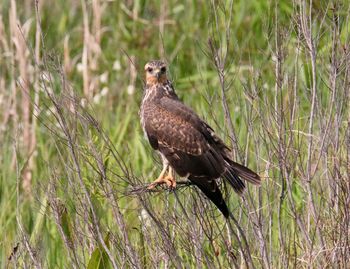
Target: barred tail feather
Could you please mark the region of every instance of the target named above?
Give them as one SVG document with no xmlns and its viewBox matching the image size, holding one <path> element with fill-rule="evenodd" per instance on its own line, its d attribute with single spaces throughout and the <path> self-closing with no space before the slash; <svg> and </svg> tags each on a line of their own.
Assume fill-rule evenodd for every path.
<svg viewBox="0 0 350 269">
<path fill-rule="evenodd" d="M 231 167 L 230 166 L 224 174 L 223 173 L 223 178 L 228 181 L 233 188 L 237 194 L 242 195 L 244 191 L 245 187 L 245 184 L 239 177 L 235 172 L 235 170 Z"/>
<path fill-rule="evenodd" d="M 261 184 L 261 180 L 260 176 L 248 168 L 242 165 L 232 161 L 229 162 L 230 168 L 229 170 L 233 171 L 234 174 L 247 181 L 252 184 L 256 185 L 260 185 Z"/>
<path fill-rule="evenodd" d="M 223 175 L 223 178 L 227 180 L 238 194 L 241 195 L 244 191 L 245 187 L 245 183 L 241 180 L 243 179 L 255 185 L 260 185 L 261 181 L 260 176 L 248 168 L 244 166 L 234 162 L 230 160 L 229 162 L 226 162 L 227 166 L 227 169 Z"/>
</svg>

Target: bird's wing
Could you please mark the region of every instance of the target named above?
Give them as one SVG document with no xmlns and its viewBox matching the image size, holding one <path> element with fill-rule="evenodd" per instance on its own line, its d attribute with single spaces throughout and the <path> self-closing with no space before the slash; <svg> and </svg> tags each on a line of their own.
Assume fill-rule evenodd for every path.
<svg viewBox="0 0 350 269">
<path fill-rule="evenodd" d="M 213 129 L 205 122 L 190 108 L 186 106 L 182 103 L 180 101 L 168 98 L 162 98 L 160 102 L 161 106 L 167 109 L 167 111 L 178 116 L 183 119 L 203 137 L 209 149 L 213 150 L 216 152 L 226 161 L 228 165 L 223 165 L 227 167 L 224 177 L 229 179 L 229 181 L 236 191 L 237 193 L 241 194 L 245 187 L 244 182 L 241 181 L 239 177 L 241 177 L 251 183 L 257 185 L 259 185 L 261 181 L 260 177 L 254 172 L 248 168 L 233 161 L 231 151 L 219 137 L 215 133 Z"/>
<path fill-rule="evenodd" d="M 171 102 L 168 102 L 169 98 L 162 98 L 160 102 L 152 106 L 148 111 L 147 119 L 145 123 L 145 128 L 149 139 L 151 143 L 157 146 L 154 140 L 156 139 L 159 145 L 159 143 L 192 155 L 200 155 L 207 151 L 210 146 L 206 139 L 206 137 L 201 131 L 202 122 L 195 113 L 180 102 L 175 100 Z"/>
<path fill-rule="evenodd" d="M 193 110 L 176 99 L 166 98 L 162 98 L 160 101 L 160 105 L 165 108 L 170 112 L 180 117 L 189 123 L 194 128 L 203 135 L 207 143 L 214 146 L 219 150 L 226 154 L 231 158 L 230 150 L 224 143 L 215 133 L 213 129 L 194 112 Z"/>
<path fill-rule="evenodd" d="M 190 174 L 197 176 L 206 176 L 212 178 L 217 178 L 223 173 L 225 168 L 224 164 L 224 160 L 220 153 L 208 142 L 206 131 L 203 126 L 203 122 L 200 119 L 193 111 L 186 107 L 180 102 L 175 100 L 171 102 L 162 99 L 161 102 L 153 105 L 147 112 L 147 118 L 145 122 L 145 129 L 152 147 L 160 151 L 168 160 L 171 165 L 180 176 L 184 176 Z"/>
</svg>

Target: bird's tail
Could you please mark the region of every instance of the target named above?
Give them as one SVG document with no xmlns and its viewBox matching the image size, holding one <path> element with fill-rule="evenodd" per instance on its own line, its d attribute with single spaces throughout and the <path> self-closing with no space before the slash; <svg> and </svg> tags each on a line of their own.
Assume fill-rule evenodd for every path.
<svg viewBox="0 0 350 269">
<path fill-rule="evenodd" d="M 210 199 L 222 213 L 227 219 L 229 216 L 229 211 L 227 206 L 222 196 L 222 194 L 215 180 L 207 177 L 199 176 L 195 176 L 191 175 L 188 179 L 192 182 Z"/>
<path fill-rule="evenodd" d="M 243 179 L 255 185 L 260 185 L 261 181 L 260 176 L 248 168 L 244 166 L 234 162 L 230 160 L 231 161 L 227 161 L 227 168 L 223 175 L 223 178 L 227 180 L 236 192 L 240 195 L 244 192 L 245 187 L 245 183 L 241 180 Z"/>
</svg>

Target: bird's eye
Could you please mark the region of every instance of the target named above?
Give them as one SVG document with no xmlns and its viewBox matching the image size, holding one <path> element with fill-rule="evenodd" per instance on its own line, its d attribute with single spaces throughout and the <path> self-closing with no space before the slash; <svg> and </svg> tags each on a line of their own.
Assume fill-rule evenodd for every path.
<svg viewBox="0 0 350 269">
<path fill-rule="evenodd" d="M 162 67 L 161 70 L 162 73 L 165 73 L 166 71 L 166 67 Z"/>
<path fill-rule="evenodd" d="M 153 68 L 152 67 L 148 67 L 147 70 L 148 72 L 152 72 L 153 70 Z"/>
</svg>

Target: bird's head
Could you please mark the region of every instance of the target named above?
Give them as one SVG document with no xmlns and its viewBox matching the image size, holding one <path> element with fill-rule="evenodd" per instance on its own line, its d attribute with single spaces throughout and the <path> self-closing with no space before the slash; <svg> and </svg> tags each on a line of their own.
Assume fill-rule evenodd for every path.
<svg viewBox="0 0 350 269">
<path fill-rule="evenodd" d="M 165 83 L 167 80 L 167 74 L 166 76 L 167 68 L 165 62 L 158 60 L 154 60 L 149 62 L 145 65 L 145 70 L 146 84 L 148 85 L 152 85 L 160 83 Z"/>
</svg>

